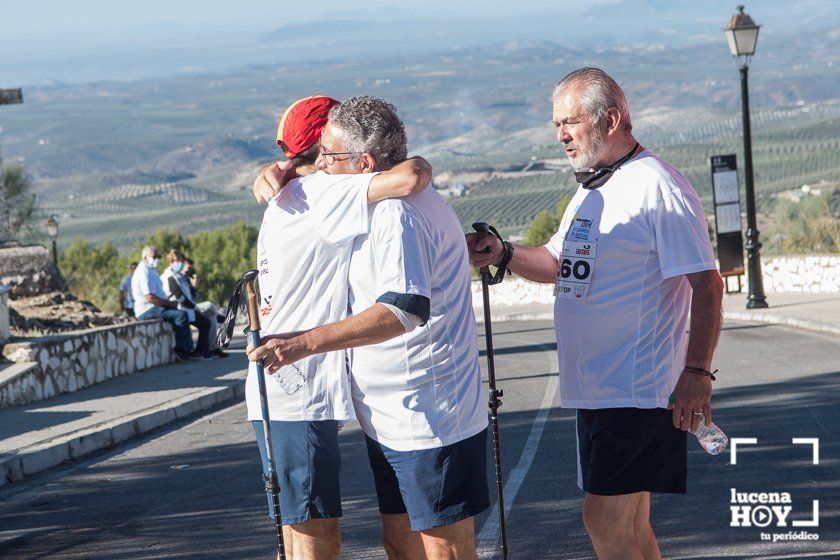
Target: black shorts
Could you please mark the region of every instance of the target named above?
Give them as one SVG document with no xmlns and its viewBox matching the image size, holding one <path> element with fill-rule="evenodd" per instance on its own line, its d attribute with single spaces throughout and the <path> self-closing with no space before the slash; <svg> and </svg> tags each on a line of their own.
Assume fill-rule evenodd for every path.
<svg viewBox="0 0 840 560">
<path fill-rule="evenodd" d="M 607 409 L 579 409 L 577 413 L 578 463 L 578 485 L 584 491 L 592 494 L 609 496 L 636 493 L 641 491 L 667 493 L 686 493 L 687 471 L 687 433 L 675 428 L 672 423 L 672 412 L 666 409 L 611 408 Z"/>
</svg>

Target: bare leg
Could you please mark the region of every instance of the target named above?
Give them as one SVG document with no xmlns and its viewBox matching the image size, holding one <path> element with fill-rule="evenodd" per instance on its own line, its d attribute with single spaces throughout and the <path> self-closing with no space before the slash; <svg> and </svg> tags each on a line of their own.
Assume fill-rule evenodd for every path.
<svg viewBox="0 0 840 560">
<path fill-rule="evenodd" d="M 426 555 L 424 551 L 423 542 L 419 533 L 411 531 L 409 518 L 407 514 L 381 514 L 383 525 L 383 544 L 388 560 L 426 560 Z"/>
<path fill-rule="evenodd" d="M 427 557 L 431 560 L 477 560 L 475 538 L 474 519 L 472 517 L 444 526 L 435 528 L 420 532 Z"/>
<path fill-rule="evenodd" d="M 340 545 L 339 522 L 337 518 L 330 518 L 326 519 L 311 519 L 305 523 L 283 526 L 286 555 L 288 560 L 338 560 L 340 551 Z"/>
<path fill-rule="evenodd" d="M 637 541 L 634 523 L 643 492 L 631 494 L 614 496 L 603 496 L 586 493 L 583 508 L 583 516 L 585 525 L 599 560 L 645 560 Z"/>
<path fill-rule="evenodd" d="M 638 505 L 634 521 L 634 529 L 638 545 L 645 560 L 661 560 L 661 555 L 655 535 L 650 522 L 650 503 L 651 497 L 649 492 L 643 492 Z"/>
</svg>

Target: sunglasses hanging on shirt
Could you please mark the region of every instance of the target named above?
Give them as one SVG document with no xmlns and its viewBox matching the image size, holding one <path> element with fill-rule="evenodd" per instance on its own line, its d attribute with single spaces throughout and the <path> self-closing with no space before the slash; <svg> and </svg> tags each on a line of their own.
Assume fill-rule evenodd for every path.
<svg viewBox="0 0 840 560">
<path fill-rule="evenodd" d="M 600 168 L 596 170 L 578 171 L 574 173 L 577 181 L 583 188 L 591 190 L 596 189 L 605 184 L 617 169 L 632 158 L 640 147 L 637 142 L 633 149 L 626 155 L 613 165 Z"/>
</svg>

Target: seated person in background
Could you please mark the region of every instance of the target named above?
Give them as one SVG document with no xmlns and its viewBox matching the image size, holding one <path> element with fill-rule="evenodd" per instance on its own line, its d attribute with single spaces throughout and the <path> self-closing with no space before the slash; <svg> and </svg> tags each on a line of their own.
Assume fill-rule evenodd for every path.
<svg viewBox="0 0 840 560">
<path fill-rule="evenodd" d="M 224 319 L 224 314 L 219 319 L 219 311 L 216 305 L 211 301 L 198 301 L 198 288 L 200 284 L 200 278 L 195 272 L 194 262 L 190 257 L 185 257 L 184 262 L 184 267 L 181 273 L 188 281 L 187 286 L 189 289 L 191 299 L 196 302 L 195 307 L 196 312 L 205 316 L 210 323 L 210 335 L 208 345 L 208 349 L 209 353 L 216 357 L 225 358 L 229 355 L 218 347 L 216 336 L 218 331 L 218 321 Z"/>
<path fill-rule="evenodd" d="M 210 359 L 214 357 L 209 352 L 209 343 L 211 324 L 203 314 L 196 312 L 196 304 L 192 297 L 189 281 L 182 274 L 185 264 L 185 257 L 181 251 L 171 250 L 167 257 L 169 265 L 161 276 L 164 291 L 169 300 L 177 303 L 178 308 L 186 312 L 190 324 L 196 326 L 199 334 L 197 346 L 194 356 L 201 359 Z"/>
<path fill-rule="evenodd" d="M 146 246 L 142 251 L 142 259 L 132 275 L 131 286 L 132 297 L 134 301 L 134 314 L 138 320 L 163 319 L 172 323 L 174 327 L 175 337 L 175 345 L 174 350 L 177 361 L 186 361 L 192 358 L 194 348 L 189 326 L 189 320 L 186 312 L 179 309 L 177 302 L 169 301 L 156 269 L 160 261 L 160 254 L 154 246 Z"/>
<path fill-rule="evenodd" d="M 129 274 L 125 276 L 119 288 L 119 299 L 120 311 L 123 316 L 134 317 L 134 312 L 133 308 L 134 304 L 131 289 L 131 282 L 133 274 L 137 266 L 137 262 L 131 262 Z"/>
</svg>

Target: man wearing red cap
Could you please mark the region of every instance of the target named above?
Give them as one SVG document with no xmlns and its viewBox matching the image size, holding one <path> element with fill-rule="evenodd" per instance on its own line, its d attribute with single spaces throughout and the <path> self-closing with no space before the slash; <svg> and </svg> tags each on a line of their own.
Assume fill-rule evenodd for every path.
<svg viewBox="0 0 840 560">
<path fill-rule="evenodd" d="M 284 114 L 279 123 L 277 142 L 290 161 L 282 164 L 287 177 L 296 177 L 279 192 L 261 199 L 268 203 L 258 237 L 258 261 L 263 335 L 285 337 L 346 317 L 348 305 L 347 276 L 355 238 L 369 231 L 369 204 L 391 196 L 409 195 L 428 186 L 432 168 L 422 159 L 409 160 L 382 174 L 332 175 L 314 172 L 319 140 L 330 109 L 339 103 L 325 96 L 314 96 L 295 102 Z M 350 384 L 344 352 L 325 352 L 275 371 L 267 382 L 272 438 L 280 485 L 281 512 L 288 558 L 338 559 L 339 549 L 338 519 L 340 515 L 338 424 L 354 418 Z M 251 366 L 246 383 L 247 418 L 253 422 L 264 466 L 266 462 L 256 369 Z"/>
<path fill-rule="evenodd" d="M 383 525 L 383 544 L 389 559 L 476 560 L 474 517 L 490 506 L 486 474 L 487 410 L 481 383 L 475 320 L 472 309 L 470 272 L 461 224 L 454 212 L 434 189 L 425 189 L 409 197 L 380 202 L 370 209 L 370 232 L 355 239 L 348 280 L 352 317 L 314 328 L 293 337 L 273 338 L 249 352 L 249 360 L 263 360 L 268 372 L 283 372 L 324 352 L 352 348 L 352 401 L 364 434 Z M 363 96 L 346 100 L 330 111 L 329 120 L 320 137 L 320 165 L 335 177 L 359 177 L 373 171 L 398 169 L 407 156 L 406 131 L 393 106 L 377 97 Z M 278 168 L 267 168 L 253 186 L 258 199 L 272 196 L 270 175 L 280 175 Z"/>
</svg>

